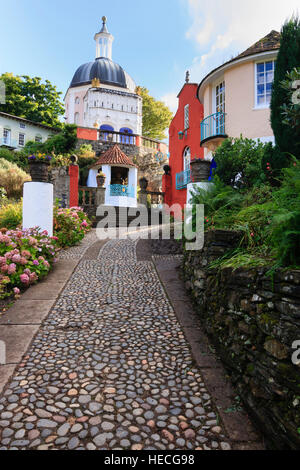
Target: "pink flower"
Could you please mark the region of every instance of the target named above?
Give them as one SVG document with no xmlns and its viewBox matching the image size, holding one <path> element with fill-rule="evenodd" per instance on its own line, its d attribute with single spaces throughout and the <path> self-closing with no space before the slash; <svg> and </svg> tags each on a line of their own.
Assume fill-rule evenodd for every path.
<svg viewBox="0 0 300 470">
<path fill-rule="evenodd" d="M 21 259 L 21 255 L 19 254 L 15 254 L 14 256 L 13 254 L 12 261 L 15 263 L 20 263 Z"/>
<path fill-rule="evenodd" d="M 16 264 L 12 263 L 9 265 L 8 266 L 7 273 L 10 275 L 14 274 L 16 271 Z"/>
<path fill-rule="evenodd" d="M 22 257 L 30 257 L 31 255 L 31 253 L 29 251 L 25 250 L 24 249 L 21 253 Z"/>
<path fill-rule="evenodd" d="M 49 262 L 45 260 L 43 263 L 46 267 L 50 267 L 50 266 Z"/>
<path fill-rule="evenodd" d="M 1 266 L 1 272 L 3 273 L 7 273 L 8 269 L 8 265 L 6 264 L 5 264 Z"/>
<path fill-rule="evenodd" d="M 36 239 L 32 237 L 29 237 L 28 241 L 29 245 L 30 245 L 32 246 L 37 244 L 38 243 Z"/>
<path fill-rule="evenodd" d="M 26 285 L 28 285 L 30 280 L 29 276 L 26 274 L 21 274 L 20 277 L 21 282 Z"/>
<path fill-rule="evenodd" d="M 27 263 L 27 259 L 24 257 L 22 257 L 20 261 L 21 266 L 22 265 L 26 265 Z"/>
<path fill-rule="evenodd" d="M 0 265 L 5 264 L 6 264 L 6 258 L 4 257 L 0 257 Z"/>
<path fill-rule="evenodd" d="M 24 271 L 24 274 L 30 275 L 31 273 L 30 269 L 28 268 L 27 267 Z"/>
<path fill-rule="evenodd" d="M 35 266 L 38 266 L 39 264 L 38 260 L 34 260 L 33 263 Z"/>
<path fill-rule="evenodd" d="M 17 287 L 16 286 L 13 290 L 13 291 L 15 295 L 19 295 L 20 293 L 20 289 Z"/>
<path fill-rule="evenodd" d="M 35 273 L 31 273 L 29 277 L 30 278 L 30 282 L 32 283 L 38 280 L 38 277 L 36 273 L 34 272 Z"/>
<path fill-rule="evenodd" d="M 86 227 L 88 226 L 86 219 L 85 221 L 84 219 L 81 225 L 81 226 Z"/>
<path fill-rule="evenodd" d="M 6 252 L 8 253 L 4 253 L 6 254 L 4 255 L 6 259 L 11 259 L 13 255 L 13 253 L 11 252 Z"/>
</svg>

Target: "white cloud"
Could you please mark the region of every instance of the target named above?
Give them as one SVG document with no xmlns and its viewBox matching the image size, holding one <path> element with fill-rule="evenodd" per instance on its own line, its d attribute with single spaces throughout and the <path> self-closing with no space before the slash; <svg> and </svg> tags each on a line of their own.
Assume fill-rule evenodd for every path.
<svg viewBox="0 0 300 470">
<path fill-rule="evenodd" d="M 178 105 L 178 101 L 177 94 L 178 96 L 178 91 L 176 92 L 171 92 L 167 94 L 166 94 L 160 98 L 169 108 L 174 114 L 177 110 Z"/>
<path fill-rule="evenodd" d="M 206 73 L 228 60 L 233 56 L 241 52 L 274 29 L 279 31 L 285 20 L 298 11 L 299 5 L 299 0 L 223 0 L 185 0 L 191 19 L 191 25 L 186 33 L 186 37 L 194 42 L 199 51 L 198 57 L 194 61 L 191 67 L 191 77 L 193 81 L 200 81 Z"/>
</svg>

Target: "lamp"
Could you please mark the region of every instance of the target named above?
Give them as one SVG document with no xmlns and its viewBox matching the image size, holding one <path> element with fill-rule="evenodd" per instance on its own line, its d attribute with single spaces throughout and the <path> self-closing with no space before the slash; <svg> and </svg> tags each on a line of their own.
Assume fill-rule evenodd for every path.
<svg viewBox="0 0 300 470">
<path fill-rule="evenodd" d="M 184 132 L 180 131 L 179 133 L 178 131 L 179 140 L 183 140 L 184 134 Z"/>
</svg>

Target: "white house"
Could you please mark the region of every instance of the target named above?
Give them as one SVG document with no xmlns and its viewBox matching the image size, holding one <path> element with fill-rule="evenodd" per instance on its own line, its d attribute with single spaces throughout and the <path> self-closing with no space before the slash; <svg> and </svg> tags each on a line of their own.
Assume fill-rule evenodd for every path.
<svg viewBox="0 0 300 470">
<path fill-rule="evenodd" d="M 53 135 L 59 132 L 59 130 L 54 128 L 19 117 L 2 112 L 0 112 L 0 147 L 2 147 L 14 150 L 21 150 L 28 141 L 40 142 L 44 142 Z"/>
</svg>

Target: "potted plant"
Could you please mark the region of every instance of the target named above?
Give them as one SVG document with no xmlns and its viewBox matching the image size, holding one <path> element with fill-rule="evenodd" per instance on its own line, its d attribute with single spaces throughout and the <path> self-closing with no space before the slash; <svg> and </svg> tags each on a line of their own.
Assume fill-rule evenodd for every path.
<svg viewBox="0 0 300 470">
<path fill-rule="evenodd" d="M 30 174 L 33 182 L 48 182 L 48 170 L 52 156 L 40 153 L 37 153 L 32 155 L 28 157 Z"/>
<path fill-rule="evenodd" d="M 193 182 L 207 182 L 210 174 L 210 170 L 211 162 L 207 160 L 205 160 L 195 157 L 190 163 L 191 167 L 191 171 L 192 177 Z"/>
<path fill-rule="evenodd" d="M 97 181 L 97 185 L 98 187 L 102 187 L 103 188 L 105 183 L 106 177 L 106 175 L 101 171 L 99 171 L 96 177 Z"/>
</svg>

